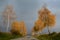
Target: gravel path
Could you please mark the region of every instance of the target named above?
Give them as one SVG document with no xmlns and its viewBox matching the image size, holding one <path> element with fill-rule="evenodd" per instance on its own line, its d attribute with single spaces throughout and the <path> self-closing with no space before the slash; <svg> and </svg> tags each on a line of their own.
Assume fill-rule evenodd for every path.
<svg viewBox="0 0 60 40">
<path fill-rule="evenodd" d="M 10 39 L 13 40 L 39 40 L 31 36 L 26 36 L 26 37 L 14 39 Z"/>
</svg>

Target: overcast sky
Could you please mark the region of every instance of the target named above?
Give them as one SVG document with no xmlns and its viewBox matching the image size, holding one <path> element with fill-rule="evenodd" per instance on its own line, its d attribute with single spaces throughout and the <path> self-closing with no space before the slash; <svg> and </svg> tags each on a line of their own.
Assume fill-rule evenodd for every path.
<svg viewBox="0 0 60 40">
<path fill-rule="evenodd" d="M 38 11 L 41 7 L 42 9 L 43 4 L 46 3 L 47 4 L 47 8 L 54 14 L 56 14 L 56 23 L 55 27 L 54 27 L 50 30 L 53 31 L 60 32 L 59 29 L 60 31 L 60 17 L 59 19 L 60 15 L 60 0 L 0 0 L 0 20 L 1 18 L 1 13 L 2 15 L 1 11 L 2 13 L 3 11 L 7 4 L 8 5 L 13 5 L 15 11 L 17 16 L 17 20 L 21 21 L 21 20 L 25 21 L 26 25 L 28 31 L 31 32 L 31 29 L 34 25 L 34 23 L 37 19 L 38 15 Z M 43 32 L 45 32 L 43 33 L 47 32 L 47 30 L 46 28 Z"/>
</svg>

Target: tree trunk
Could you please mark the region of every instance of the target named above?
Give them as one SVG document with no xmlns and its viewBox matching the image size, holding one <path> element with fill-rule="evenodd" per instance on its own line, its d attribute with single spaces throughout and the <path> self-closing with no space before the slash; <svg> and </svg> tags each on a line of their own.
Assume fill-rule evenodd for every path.
<svg viewBox="0 0 60 40">
<path fill-rule="evenodd" d="M 50 36 L 50 31 L 48 25 L 47 27 L 48 31 L 48 32 Z"/>
</svg>

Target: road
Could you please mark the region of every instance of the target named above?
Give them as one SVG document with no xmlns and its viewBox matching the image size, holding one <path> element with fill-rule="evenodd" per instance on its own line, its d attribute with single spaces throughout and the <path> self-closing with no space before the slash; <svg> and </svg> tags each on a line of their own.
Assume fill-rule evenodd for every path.
<svg viewBox="0 0 60 40">
<path fill-rule="evenodd" d="M 39 40 L 31 36 L 27 36 L 25 37 L 14 39 L 10 39 L 13 40 Z"/>
</svg>

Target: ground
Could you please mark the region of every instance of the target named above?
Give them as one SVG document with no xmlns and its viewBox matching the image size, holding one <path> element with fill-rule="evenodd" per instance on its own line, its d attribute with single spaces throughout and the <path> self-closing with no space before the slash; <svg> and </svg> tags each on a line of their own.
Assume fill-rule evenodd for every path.
<svg viewBox="0 0 60 40">
<path fill-rule="evenodd" d="M 13 40 L 39 40 L 31 36 L 25 36 L 25 37 L 14 39 L 10 39 Z"/>
<path fill-rule="evenodd" d="M 59 33 L 53 32 L 54 33 L 46 34 L 41 34 L 38 36 L 34 35 L 36 36 L 32 36 L 28 34 L 28 36 L 22 37 L 24 36 L 18 35 L 12 35 L 9 33 L 0 33 L 0 40 L 60 40 L 60 31 Z"/>
</svg>

